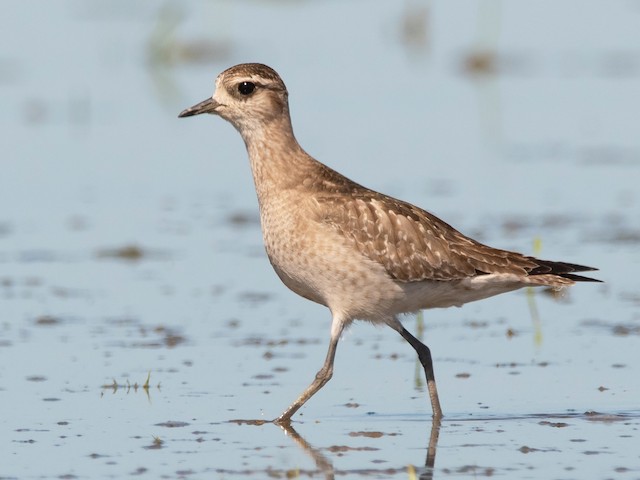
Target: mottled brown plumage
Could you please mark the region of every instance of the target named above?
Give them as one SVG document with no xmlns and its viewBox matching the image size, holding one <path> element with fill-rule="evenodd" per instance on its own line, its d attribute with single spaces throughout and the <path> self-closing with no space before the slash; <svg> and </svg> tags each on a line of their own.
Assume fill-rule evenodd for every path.
<svg viewBox="0 0 640 480">
<path fill-rule="evenodd" d="M 579 265 L 541 260 L 514 252 L 492 248 L 467 237 L 435 216 L 412 205 L 358 186 L 358 192 L 344 196 L 324 195 L 316 194 L 319 202 L 326 204 L 327 212 L 325 221 L 343 235 L 352 240 L 355 248 L 370 259 L 383 265 L 392 278 L 405 282 L 417 282 L 426 280 L 452 281 L 488 274 L 507 273 L 527 277 L 531 283 L 558 286 L 570 285 L 577 281 L 596 281 L 587 277 L 576 276 L 572 272 L 591 271 L 595 269 Z M 534 276 L 544 276 L 539 282 Z"/>
<path fill-rule="evenodd" d="M 287 89 L 277 73 L 269 67 L 259 64 L 241 64 L 224 71 L 216 79 L 216 91 L 212 97 L 182 112 L 181 117 L 207 113 L 219 115 L 234 125 L 246 144 L 259 203 L 263 236 L 268 257 L 282 282 L 299 295 L 328 307 L 332 314 L 331 339 L 325 362 L 312 383 L 275 422 L 288 423 L 295 412 L 331 378 L 336 347 L 342 331 L 355 319 L 386 324 L 400 333 L 416 351 L 425 371 L 434 418 L 442 417 L 434 376 L 430 350 L 407 331 L 397 318 L 401 314 L 427 308 L 456 306 L 527 286 L 564 287 L 579 281 L 597 281 L 574 273 L 595 269 L 579 265 L 542 260 L 484 245 L 466 236 L 433 215 L 415 206 L 368 189 L 350 180 L 309 156 L 296 141 L 289 116 Z"/>
</svg>

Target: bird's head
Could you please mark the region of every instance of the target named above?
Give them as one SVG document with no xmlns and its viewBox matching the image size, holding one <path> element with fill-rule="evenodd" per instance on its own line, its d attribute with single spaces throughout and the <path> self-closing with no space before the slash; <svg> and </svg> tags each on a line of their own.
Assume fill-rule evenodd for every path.
<svg viewBox="0 0 640 480">
<path fill-rule="evenodd" d="M 271 68 L 265 65 L 256 63 L 247 63 L 234 66 L 222 72 L 216 79 L 216 87 L 213 96 L 181 112 L 178 117 L 187 117 L 206 113 L 218 115 L 231 123 L 243 136 L 254 130 L 263 128 L 275 120 L 284 120 L 289 123 L 288 93 L 285 85 L 278 74 Z"/>
</svg>

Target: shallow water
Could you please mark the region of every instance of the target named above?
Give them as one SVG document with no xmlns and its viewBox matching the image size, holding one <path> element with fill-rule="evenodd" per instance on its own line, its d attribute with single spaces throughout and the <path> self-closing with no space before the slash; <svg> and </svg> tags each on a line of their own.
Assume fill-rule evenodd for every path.
<svg viewBox="0 0 640 480">
<path fill-rule="evenodd" d="M 638 8 L 634 3 L 613 3 L 604 11 L 594 2 L 507 4 L 495 2 L 366 2 L 225 2 L 165 4 L 58 1 L 38 3 L 38 11 L 15 0 L 4 4 L 0 49 L 0 118 L 3 128 L 0 187 L 0 478 L 98 478 L 137 475 L 153 478 L 423 478 L 500 476 L 512 478 L 640 478 L 639 432 L 640 252 L 640 145 L 636 117 L 640 107 Z M 488 244 L 601 268 L 595 275 L 607 283 L 579 285 L 559 296 L 525 290 L 454 309 L 424 312 L 423 318 L 406 317 L 405 325 L 431 346 L 445 418 L 433 431 L 423 380 L 413 351 L 392 331 L 357 322 L 340 341 L 333 380 L 302 409 L 289 432 L 263 421 L 276 417 L 310 381 L 326 355 L 330 318 L 327 310 L 294 296 L 280 284 L 264 255 L 252 182 L 241 139 L 217 118 L 176 119 L 178 111 L 210 95 L 217 72 L 242 61 L 261 61 L 275 66 L 287 82 L 297 137 L 310 153 L 365 185 L 417 203 Z"/>
</svg>

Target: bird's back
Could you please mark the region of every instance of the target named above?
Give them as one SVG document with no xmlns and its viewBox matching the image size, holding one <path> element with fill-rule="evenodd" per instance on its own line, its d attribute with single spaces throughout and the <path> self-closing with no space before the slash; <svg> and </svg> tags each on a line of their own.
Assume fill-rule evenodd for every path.
<svg viewBox="0 0 640 480">
<path fill-rule="evenodd" d="M 437 217 L 418 207 L 363 187 L 310 157 L 306 173 L 295 185 L 273 192 L 261 202 L 261 216 L 266 248 L 272 264 L 285 284 L 301 295 L 326 305 L 357 303 L 357 307 L 347 308 L 357 318 L 396 314 L 426 308 L 459 305 L 529 285 L 568 286 L 577 281 L 593 281 L 574 273 L 593 269 L 579 265 L 541 260 L 514 252 L 489 247 L 468 237 Z"/>
</svg>

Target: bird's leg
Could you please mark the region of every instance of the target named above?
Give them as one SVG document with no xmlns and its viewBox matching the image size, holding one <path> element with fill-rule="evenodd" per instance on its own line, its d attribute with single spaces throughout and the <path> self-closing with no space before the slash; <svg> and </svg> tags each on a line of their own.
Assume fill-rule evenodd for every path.
<svg viewBox="0 0 640 480">
<path fill-rule="evenodd" d="M 442 418 L 442 412 L 437 391 L 431 354 L 430 350 L 426 345 L 421 342 L 402 326 L 402 324 L 395 318 L 388 324 L 393 328 L 412 346 L 418 355 L 419 360 L 424 369 L 430 399 L 433 413 L 433 418 L 438 420 Z"/>
<path fill-rule="evenodd" d="M 281 425 L 289 424 L 293 415 L 318 391 L 331 379 L 333 372 L 333 366 L 337 345 L 346 322 L 340 317 L 334 315 L 332 322 L 330 343 L 325 361 L 322 367 L 317 373 L 313 381 L 295 401 L 276 419 L 272 422 Z"/>
</svg>

